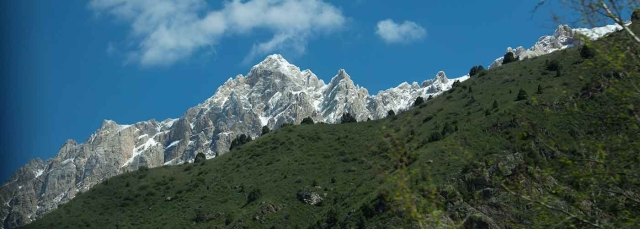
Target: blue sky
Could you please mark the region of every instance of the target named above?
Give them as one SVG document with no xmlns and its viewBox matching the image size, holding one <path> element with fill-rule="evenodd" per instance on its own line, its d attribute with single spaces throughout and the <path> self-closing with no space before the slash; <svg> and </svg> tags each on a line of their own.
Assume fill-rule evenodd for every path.
<svg viewBox="0 0 640 229">
<path fill-rule="evenodd" d="M 2 181 L 33 157 L 52 158 L 67 138 L 83 142 L 100 126 L 102 119 L 111 119 L 123 124 L 152 119 L 178 118 L 189 108 L 209 98 L 225 80 L 238 74 L 246 74 L 251 67 L 272 53 L 282 53 L 287 60 L 303 69 L 310 69 L 327 83 L 341 67 L 346 69 L 356 83 L 367 88 L 372 93 L 395 86 L 404 81 L 421 81 L 434 77 L 438 71 L 444 70 L 450 78 L 465 75 L 471 66 L 481 64 L 486 66 L 503 54 L 507 46 L 530 46 L 542 35 L 553 33 L 554 24 L 546 10 L 531 15 L 535 2 L 522 0 L 466 1 L 443 0 L 437 1 L 380 1 L 368 0 L 315 2 L 306 0 L 295 1 L 278 11 L 277 5 L 242 2 L 223 4 L 219 1 L 187 0 L 177 1 L 154 1 L 123 4 L 120 0 L 66 1 L 2 1 L 2 89 L 5 110 L 2 125 Z M 165 22 L 175 23 L 176 28 L 161 28 Z M 170 13 L 161 13 L 163 2 Z M 304 9 L 301 14 L 292 9 Z"/>
</svg>

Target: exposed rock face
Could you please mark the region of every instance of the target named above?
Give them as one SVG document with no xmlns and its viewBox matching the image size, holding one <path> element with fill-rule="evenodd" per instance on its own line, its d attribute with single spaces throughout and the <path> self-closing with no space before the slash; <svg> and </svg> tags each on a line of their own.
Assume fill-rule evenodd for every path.
<svg viewBox="0 0 640 229">
<path fill-rule="evenodd" d="M 75 197 L 78 192 L 83 192 L 107 178 L 129 171 L 136 170 L 142 166 L 153 167 L 193 161 L 197 153 L 202 152 L 209 158 L 226 153 L 233 138 L 238 134 L 247 134 L 255 138 L 260 134 L 263 125 L 275 130 L 284 123 L 300 123 L 303 118 L 310 117 L 316 122 L 337 123 L 343 113 L 351 113 L 360 121 L 385 117 L 388 110 L 400 111 L 409 108 L 417 96 L 437 95 L 450 88 L 454 80 L 447 78 L 444 72 L 439 72 L 434 79 L 425 81 L 420 85 L 415 82 L 411 84 L 405 82 L 396 87 L 371 95 L 366 89 L 356 85 L 346 71 L 341 68 L 327 85 L 309 70 L 301 70 L 288 62 L 281 55 L 271 55 L 250 70 L 246 76 L 239 75 L 220 86 L 212 97 L 200 104 L 187 110 L 183 116 L 177 119 L 168 119 L 161 122 L 154 120 L 139 122 L 132 125 L 122 125 L 110 120 L 103 121 L 102 126 L 82 144 L 70 139 L 64 143 L 55 157 L 46 161 L 35 159 L 20 169 L 0 187 L 0 216 L 4 228 L 14 228 L 28 223 Z M 463 76 L 456 80 L 466 80 L 469 76 Z"/>
<path fill-rule="evenodd" d="M 600 38 L 607 34 L 621 29 L 621 27 L 617 25 L 610 25 L 588 29 L 581 28 L 573 29 L 566 25 L 559 25 L 552 36 L 541 36 L 534 45 L 528 49 L 524 49 L 524 47 L 520 46 L 514 49 L 510 47 L 507 48 L 507 52 L 511 52 L 521 60 L 535 57 L 547 54 L 552 52 L 570 47 L 581 45 L 581 41 L 577 35 L 577 34 L 581 34 L 593 40 Z M 497 67 L 502 65 L 503 57 L 498 57 L 489 67 L 489 69 Z"/>
</svg>

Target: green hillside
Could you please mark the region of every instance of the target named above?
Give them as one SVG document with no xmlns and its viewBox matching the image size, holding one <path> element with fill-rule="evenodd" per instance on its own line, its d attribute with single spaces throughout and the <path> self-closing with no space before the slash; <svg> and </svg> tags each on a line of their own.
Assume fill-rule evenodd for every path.
<svg viewBox="0 0 640 229">
<path fill-rule="evenodd" d="M 553 228 L 640 228 L 639 154 L 640 144 L 640 100 L 638 62 L 618 56 L 615 60 L 601 53 L 592 58 L 581 57 L 581 46 L 535 58 L 511 63 L 479 74 L 419 106 L 386 119 L 359 123 L 302 125 L 288 126 L 265 135 L 217 158 L 200 163 L 145 169 L 112 177 L 24 228 L 366 228 Z M 621 42 L 624 34 L 620 32 L 602 41 L 618 43 L 623 47 L 631 47 Z M 307 204 L 315 196 L 323 199 L 316 205 Z M 518 101 L 521 89 L 528 95 Z"/>
</svg>

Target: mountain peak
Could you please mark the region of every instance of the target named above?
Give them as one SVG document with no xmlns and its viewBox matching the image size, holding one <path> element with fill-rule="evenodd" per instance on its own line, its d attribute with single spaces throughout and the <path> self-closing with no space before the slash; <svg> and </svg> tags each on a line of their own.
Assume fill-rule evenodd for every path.
<svg viewBox="0 0 640 229">
<path fill-rule="evenodd" d="M 446 84 L 448 81 L 448 77 L 447 79 L 446 75 L 444 71 L 439 71 L 436 75 L 436 81 L 438 81 Z"/>
<path fill-rule="evenodd" d="M 273 68 L 284 67 L 291 65 L 282 55 L 278 54 L 272 54 L 270 55 L 269 55 L 262 61 L 255 66 L 253 67 L 257 67 L 261 66 L 269 68 Z"/>
</svg>

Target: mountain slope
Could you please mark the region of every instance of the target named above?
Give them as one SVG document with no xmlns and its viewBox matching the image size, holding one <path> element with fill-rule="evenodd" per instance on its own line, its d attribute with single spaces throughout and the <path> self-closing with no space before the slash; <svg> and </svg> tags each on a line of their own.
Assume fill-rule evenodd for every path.
<svg viewBox="0 0 640 229">
<path fill-rule="evenodd" d="M 454 82 L 467 80 L 469 76 L 448 79 L 444 72 L 438 72 L 435 78 L 423 82 L 403 83 L 398 86 L 372 95 L 364 88 L 357 86 L 343 68 L 326 84 L 309 70 L 301 70 L 288 62 L 281 55 L 272 55 L 250 69 L 246 76 L 241 75 L 231 78 L 218 88 L 214 95 L 200 104 L 187 110 L 183 116 L 177 119 L 168 119 L 161 122 L 150 120 L 128 125 L 121 125 L 106 119 L 100 128 L 84 142 L 68 141 L 62 146 L 55 158 L 44 161 L 36 158 L 22 168 L 0 187 L 0 201 L 4 203 L 0 209 L 0 214 L 4 227 L 11 228 L 28 223 L 75 197 L 77 192 L 84 192 L 105 179 L 124 172 L 136 170 L 142 166 L 153 167 L 179 164 L 192 161 L 197 153 L 204 153 L 209 159 L 226 153 L 233 138 L 242 132 L 256 138 L 264 125 L 274 130 L 284 123 L 299 123 L 304 117 L 311 117 L 317 122 L 336 123 L 344 112 L 352 113 L 359 121 L 384 118 L 389 110 L 397 112 L 408 109 L 418 96 L 438 95 L 451 88 Z"/>
<path fill-rule="evenodd" d="M 350 228 L 378 228 L 393 227 L 408 223 L 407 227 L 520 228 L 576 227 L 585 229 L 593 221 L 614 228 L 637 228 L 640 205 L 636 202 L 640 181 L 633 175 L 639 173 L 640 128 L 631 113 L 639 113 L 640 103 L 631 85 L 608 73 L 612 69 L 591 67 L 590 62 L 581 58 L 577 47 L 513 63 L 488 71 L 486 75 L 472 78 L 422 105 L 392 117 L 373 121 L 333 125 L 323 124 L 290 126 L 268 134 L 233 151 L 206 162 L 141 170 L 112 177 L 25 228 L 86 228 L 99 227 L 130 228 L 183 227 L 206 228 L 289 228 L 328 228 L 339 226 Z M 621 191 L 591 198 L 592 182 L 606 182 L 607 188 Z M 546 67 L 554 60 L 564 67 L 559 78 Z M 598 163 L 581 160 L 566 161 L 574 157 L 588 159 L 601 154 L 611 155 Z M 526 200 L 518 195 L 535 198 L 557 207 L 559 211 Z M 608 169 L 605 174 L 573 174 L 582 171 L 594 171 L 601 164 Z M 626 172 L 617 179 L 606 179 L 619 168 Z M 517 100 L 520 88 L 527 93 L 530 98 Z M 517 195 L 508 191 L 517 187 L 521 188 Z M 638 71 L 627 77 L 638 77 Z M 563 211 L 576 216 L 570 218 Z"/>
</svg>

